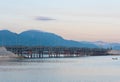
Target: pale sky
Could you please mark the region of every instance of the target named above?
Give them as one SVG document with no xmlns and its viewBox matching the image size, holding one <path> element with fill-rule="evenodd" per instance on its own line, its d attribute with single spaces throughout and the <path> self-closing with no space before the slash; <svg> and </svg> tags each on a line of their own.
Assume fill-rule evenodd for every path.
<svg viewBox="0 0 120 82">
<path fill-rule="evenodd" d="M 100 41 L 115 42 L 120 42 L 120 37 L 119 39 L 120 33 L 120 0 L 0 0 L 0 30 L 5 29 L 7 29 L 13 32 L 15 32 L 19 33 L 26 30 L 33 29 L 45 31 L 54 33 L 59 35 L 66 39 L 72 40 L 83 41 L 97 41 L 102 40 Z"/>
</svg>

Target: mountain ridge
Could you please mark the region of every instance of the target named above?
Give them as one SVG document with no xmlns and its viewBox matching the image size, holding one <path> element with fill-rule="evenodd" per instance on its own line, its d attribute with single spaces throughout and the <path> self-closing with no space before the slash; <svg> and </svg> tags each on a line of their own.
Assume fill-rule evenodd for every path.
<svg viewBox="0 0 120 82">
<path fill-rule="evenodd" d="M 46 31 L 34 30 L 30 30 L 24 31 L 18 34 L 10 31 L 8 30 L 0 30 L 0 46 L 11 46 L 15 45 L 28 46 L 57 46 L 72 47 L 79 47 L 94 48 L 112 48 L 114 50 L 120 50 L 120 43 L 111 43 L 100 41 L 93 42 L 85 41 L 81 41 L 67 40 L 60 36 L 53 33 L 45 32 Z"/>
<path fill-rule="evenodd" d="M 93 48 L 97 48 L 97 46 L 91 43 L 85 43 L 72 40 L 67 40 L 58 35 L 57 35 L 53 33 L 46 32 L 37 30 L 29 30 L 19 33 L 19 34 L 11 32 L 11 31 L 6 30 L 2 30 L 1 32 L 0 30 L 0 44 L 1 46 L 4 45 L 6 46 L 15 45 L 32 46 L 57 46 L 72 47 L 82 47 Z"/>
</svg>

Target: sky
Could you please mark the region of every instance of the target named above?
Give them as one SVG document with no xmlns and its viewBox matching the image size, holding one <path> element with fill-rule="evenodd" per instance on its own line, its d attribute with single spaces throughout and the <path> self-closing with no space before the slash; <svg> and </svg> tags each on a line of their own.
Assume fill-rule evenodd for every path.
<svg viewBox="0 0 120 82">
<path fill-rule="evenodd" d="M 13 32 L 19 33 L 23 31 L 32 29 L 45 31 L 54 33 L 59 35 L 66 39 L 70 40 L 83 41 L 96 41 L 115 42 L 120 42 L 120 37 L 119 39 L 120 33 L 120 0 L 0 0 L 0 30 L 7 29 L 5 30 L 9 30 Z"/>
</svg>

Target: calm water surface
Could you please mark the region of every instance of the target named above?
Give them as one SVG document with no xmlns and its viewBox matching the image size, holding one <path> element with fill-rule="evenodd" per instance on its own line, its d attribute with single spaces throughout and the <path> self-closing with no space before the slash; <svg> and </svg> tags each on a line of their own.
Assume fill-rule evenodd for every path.
<svg viewBox="0 0 120 82">
<path fill-rule="evenodd" d="M 37 59 L 26 59 L 18 61 L 0 62 L 0 82 L 120 82 L 120 56 L 95 56 L 93 57 L 88 57 L 70 58 L 55 58 Z M 113 60 L 112 58 L 118 58 L 117 60 Z"/>
</svg>

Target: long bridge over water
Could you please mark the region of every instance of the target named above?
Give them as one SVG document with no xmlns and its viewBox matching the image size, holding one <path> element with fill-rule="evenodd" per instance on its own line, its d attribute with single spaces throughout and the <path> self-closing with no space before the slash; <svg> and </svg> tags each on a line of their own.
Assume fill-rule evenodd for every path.
<svg viewBox="0 0 120 82">
<path fill-rule="evenodd" d="M 21 56 L 27 58 L 42 58 L 47 57 L 51 58 L 66 57 L 76 57 L 85 56 L 89 56 L 104 55 L 108 55 L 108 51 L 111 49 L 96 48 L 86 48 L 70 47 L 53 47 L 37 46 L 6 46 L 6 48 L 7 50 L 12 52 L 19 56 Z"/>
</svg>

